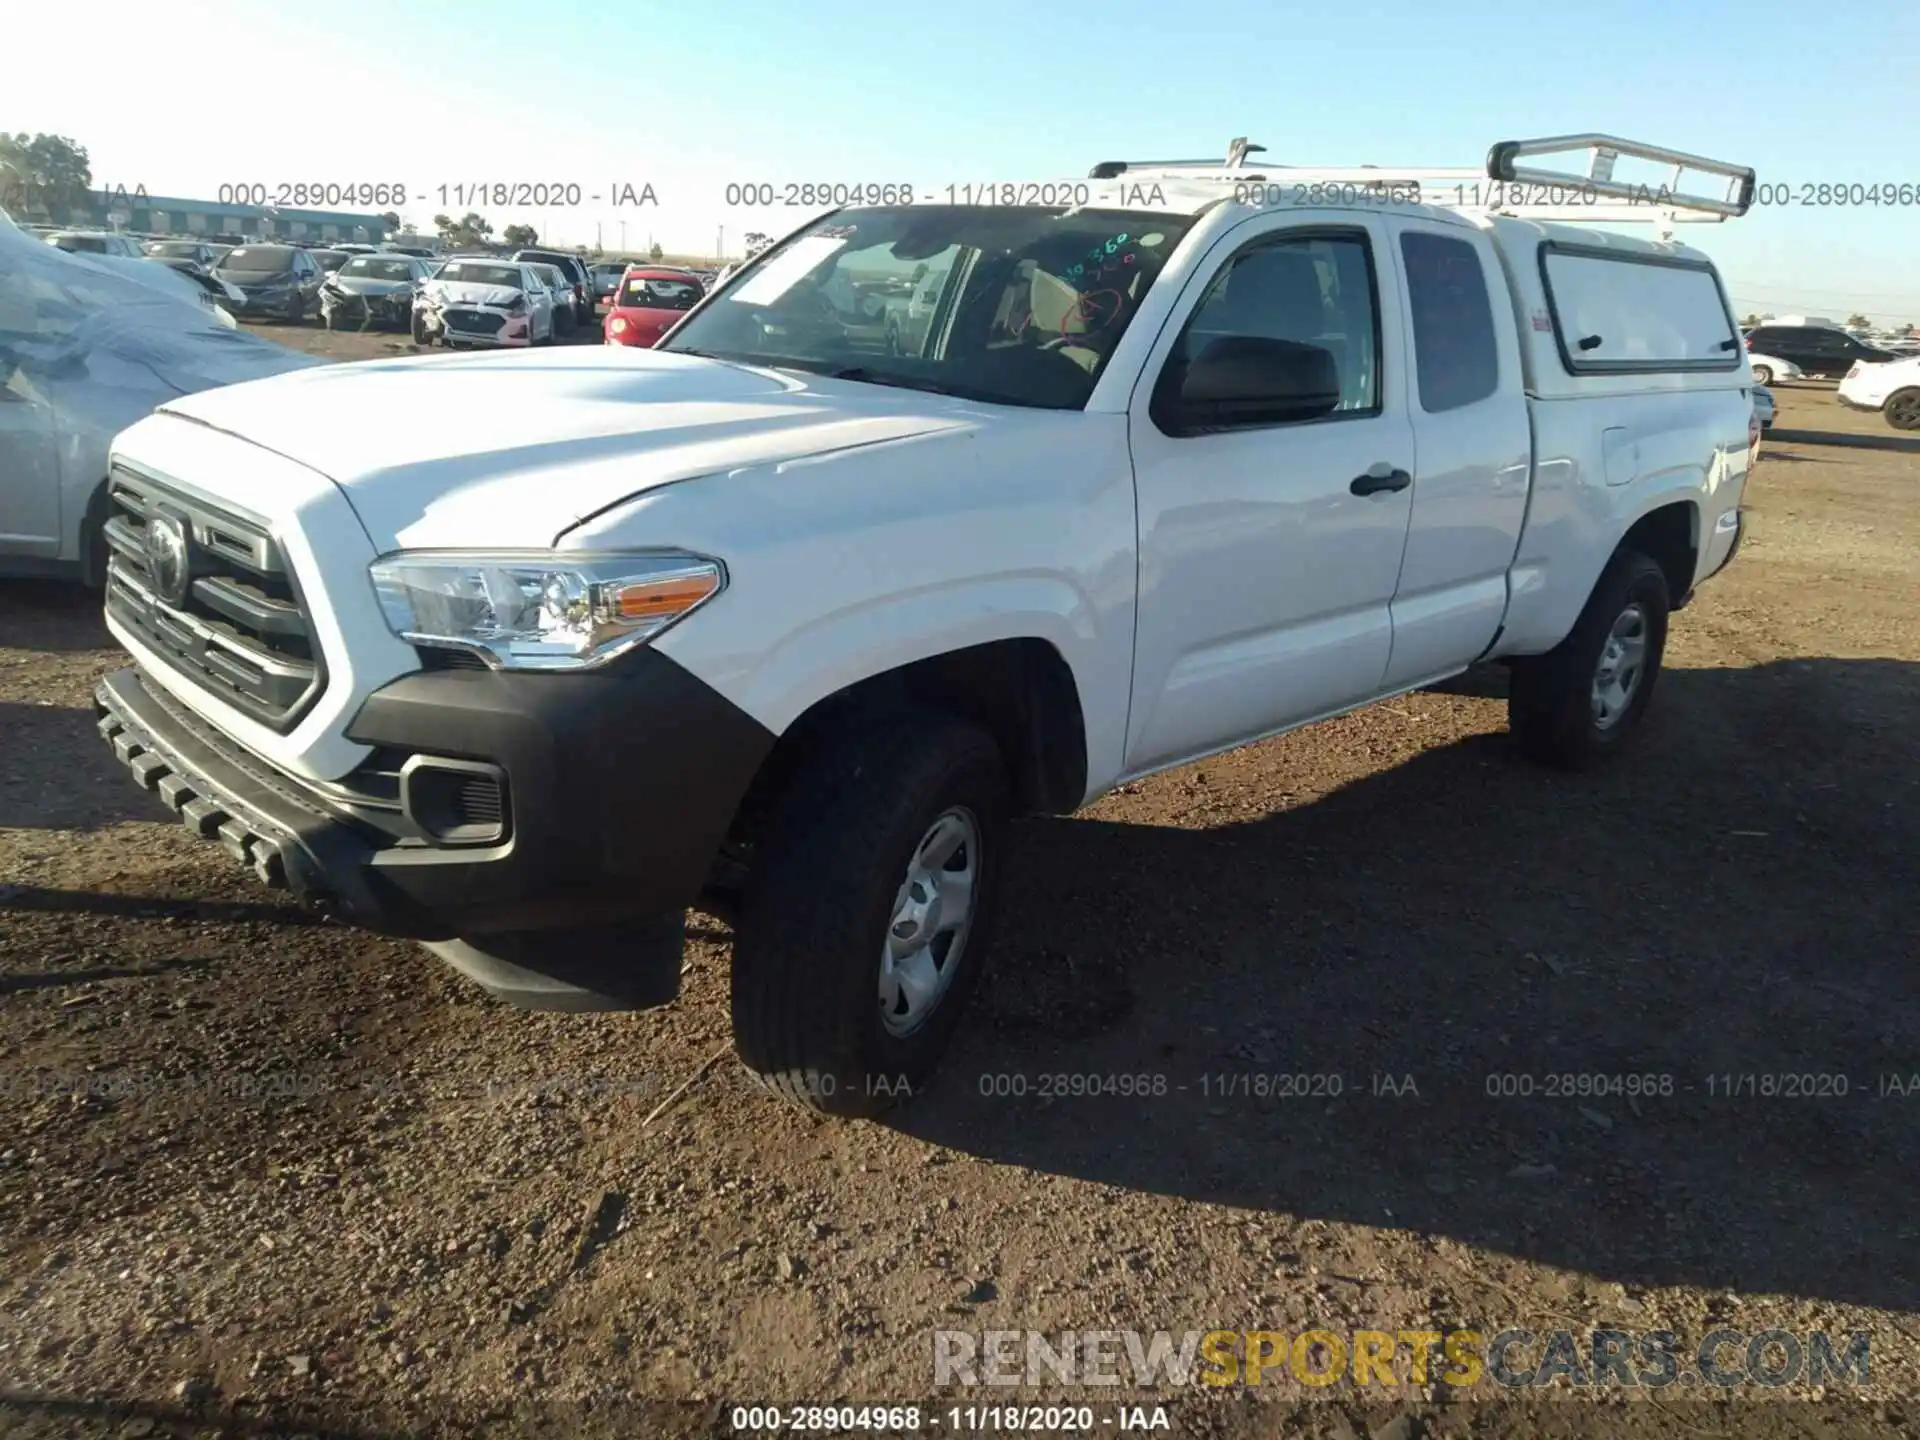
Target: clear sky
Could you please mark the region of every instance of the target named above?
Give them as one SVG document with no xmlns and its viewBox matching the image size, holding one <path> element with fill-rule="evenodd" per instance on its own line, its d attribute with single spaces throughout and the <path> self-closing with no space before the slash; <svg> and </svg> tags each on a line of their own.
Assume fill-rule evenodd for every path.
<svg viewBox="0 0 1920 1440">
<path fill-rule="evenodd" d="M 87 0 L 82 5 L 12 4 L 0 18 L 0 130 L 65 133 L 90 149 L 96 184 L 144 185 L 150 194 L 213 198 L 221 183 L 404 183 L 414 195 L 400 213 L 424 227 L 436 211 L 480 210 L 496 227 L 529 222 L 548 240 L 709 254 L 753 231 L 784 233 L 810 212 L 728 205 L 730 183 L 969 183 L 1082 175 L 1098 158 L 1214 155 L 1236 134 L 1266 144 L 1270 163 L 1476 165 L 1493 140 L 1598 130 L 1751 165 L 1792 199 L 1723 225 L 1682 230 L 1719 260 L 1739 308 L 1920 323 L 1920 4 L 1912 0 L 1610 0 L 1605 4 L 1359 0 L 1298 6 L 1255 0 L 1172 6 L 1161 0 L 976 0 L 963 6 L 762 0 L 664 6 L 627 0 L 383 0 Z M 580 185 L 580 207 L 531 209 L 464 203 L 452 187 L 479 182 Z M 1908 203 L 1800 205 L 1800 186 L 1908 185 Z M 616 187 L 652 185 L 656 205 L 615 206 Z"/>
</svg>

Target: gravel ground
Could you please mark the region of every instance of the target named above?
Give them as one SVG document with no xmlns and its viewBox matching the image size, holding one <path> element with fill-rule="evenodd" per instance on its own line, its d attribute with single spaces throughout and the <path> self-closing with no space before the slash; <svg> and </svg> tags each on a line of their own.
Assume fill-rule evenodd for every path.
<svg viewBox="0 0 1920 1440">
<path fill-rule="evenodd" d="M 728 1051 L 725 926 L 695 915 L 682 1002 L 637 1016 L 534 1016 L 495 1005 L 417 949 L 305 918 L 187 833 L 126 779 L 92 730 L 91 683 L 122 662 L 83 595 L 60 586 L 0 585 L 0 1434 L 344 1433 L 725 1434 L 732 1402 L 932 1402 L 934 1330 L 1674 1329 L 1687 1349 L 1716 1327 L 1872 1333 L 1868 1384 L 1569 1395 L 1528 1407 L 1495 1386 L 1316 1391 L 1294 1382 L 1148 1393 L 952 1387 L 939 1406 L 1094 1400 L 1110 1434 L 1117 1400 L 1165 1405 L 1176 1435 L 1827 1436 L 1916 1433 L 1920 1344 L 1920 993 L 1914 857 L 1920 836 L 1920 446 L 1808 386 L 1783 388 L 1740 559 L 1676 620 L 1651 724 L 1633 758 L 1589 778 L 1543 773 L 1508 752 L 1499 675 L 1473 677 L 1129 786 L 1075 816 L 1022 825 L 995 965 L 937 1086 L 891 1123 L 825 1124 L 747 1092 Z M 1845 1076 L 1845 1098 L 1713 1094 L 1708 1076 Z M 1670 1076 L 1671 1094 L 1546 1096 L 1557 1074 Z M 1161 1095 L 1042 1098 L 1045 1075 L 1141 1076 Z M 411 348 L 404 339 L 261 329 L 343 359 Z M 1319 1075 L 1312 1099 L 1222 1089 L 1220 1075 Z M 1537 1077 L 1530 1097 L 1489 1095 L 1497 1076 Z"/>
</svg>

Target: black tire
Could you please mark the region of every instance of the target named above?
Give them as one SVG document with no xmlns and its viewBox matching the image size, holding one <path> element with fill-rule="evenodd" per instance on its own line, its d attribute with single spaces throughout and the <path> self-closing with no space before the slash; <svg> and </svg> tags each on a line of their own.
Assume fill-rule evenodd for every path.
<svg viewBox="0 0 1920 1440">
<path fill-rule="evenodd" d="M 1639 551 L 1622 549 L 1610 561 L 1571 632 L 1552 652 L 1515 661 L 1512 667 L 1508 723 L 1515 742 L 1530 758 L 1567 770 L 1590 769 L 1621 750 L 1636 731 L 1655 688 L 1664 651 L 1671 601 L 1667 580 L 1658 563 Z M 1608 721 L 1596 713 L 1594 683 L 1617 622 L 1627 622 L 1630 607 L 1639 607 L 1644 645 L 1626 704 Z"/>
<path fill-rule="evenodd" d="M 1772 385 L 1774 377 L 1771 368 L 1763 364 L 1754 364 L 1752 368 L 1752 373 L 1755 383 L 1764 386 Z"/>
<path fill-rule="evenodd" d="M 1010 798 L 1004 763 L 992 739 L 977 726 L 938 713 L 913 710 L 846 734 L 801 767 L 773 808 L 739 899 L 732 968 L 731 1001 L 736 1051 L 746 1068 L 766 1089 L 804 1108 L 839 1116 L 874 1116 L 919 1092 L 943 1056 L 990 946 L 994 891 Z M 953 813 L 972 818 L 978 839 L 968 858 L 974 870 L 972 918 L 955 954 L 949 943 L 943 990 L 911 1034 L 893 1034 L 881 1020 L 881 958 L 916 851 L 932 825 Z"/>
<path fill-rule="evenodd" d="M 424 348 L 431 348 L 432 338 L 419 318 L 414 318 L 411 323 L 411 332 L 414 343 Z"/>
<path fill-rule="evenodd" d="M 1889 425 L 1896 430 L 1907 431 L 1920 430 L 1920 387 L 1900 390 L 1889 396 L 1883 408 L 1883 413 Z"/>
<path fill-rule="evenodd" d="M 80 535 L 81 573 L 83 584 L 93 591 L 102 592 L 106 586 L 110 549 L 104 532 L 111 512 L 107 489 L 103 482 L 90 496 Z"/>
</svg>

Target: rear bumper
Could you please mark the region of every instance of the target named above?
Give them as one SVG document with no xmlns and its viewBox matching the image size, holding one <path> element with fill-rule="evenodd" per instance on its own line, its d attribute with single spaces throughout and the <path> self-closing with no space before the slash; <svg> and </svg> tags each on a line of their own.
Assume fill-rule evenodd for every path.
<svg viewBox="0 0 1920 1440">
<path fill-rule="evenodd" d="M 269 885 L 287 889 L 299 902 L 371 931 L 432 942 L 442 957 L 518 1003 L 544 1003 L 512 992 L 542 988 L 476 973 L 511 957 L 515 965 L 637 1003 L 658 1004 L 678 992 L 678 917 L 699 895 L 747 786 L 774 742 L 771 733 L 664 656 L 645 648 L 601 672 L 572 676 L 457 670 L 416 672 L 373 692 L 348 727 L 348 736 L 382 756 L 451 763 L 499 780 L 501 822 L 470 844 L 451 840 L 404 777 L 390 797 L 346 781 L 320 786 L 280 771 L 208 725 L 134 668 L 111 674 L 95 690 L 99 728 L 123 763 L 195 833 L 218 843 Z M 672 932 L 673 945 L 636 943 Z M 591 961 L 615 972 L 582 976 Z"/>
<path fill-rule="evenodd" d="M 1721 518 L 1710 541 L 1708 564 L 1700 578 L 1703 581 L 1721 573 L 1736 557 L 1744 537 L 1744 508 L 1737 508 L 1725 513 Z"/>
<path fill-rule="evenodd" d="M 1883 404 L 1871 404 L 1851 398 L 1842 390 L 1836 392 L 1836 398 L 1843 407 L 1865 413 L 1880 413 L 1883 408 Z"/>
</svg>

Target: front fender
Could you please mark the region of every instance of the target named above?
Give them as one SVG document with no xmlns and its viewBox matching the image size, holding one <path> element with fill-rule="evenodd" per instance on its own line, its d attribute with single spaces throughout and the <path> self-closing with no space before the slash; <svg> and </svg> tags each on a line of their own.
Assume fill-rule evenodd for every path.
<svg viewBox="0 0 1920 1440">
<path fill-rule="evenodd" d="M 728 590 L 655 642 L 659 649 L 778 735 L 820 700 L 876 675 L 961 648 L 1028 637 L 1053 645 L 1074 675 L 1085 717 L 1089 784 L 1097 790 L 1121 768 L 1130 689 L 1136 579 L 1133 484 L 1123 417 L 1034 410 L 949 431 L 690 480 L 651 491 L 566 537 L 569 546 L 671 545 L 721 557 L 729 568 Z"/>
</svg>

